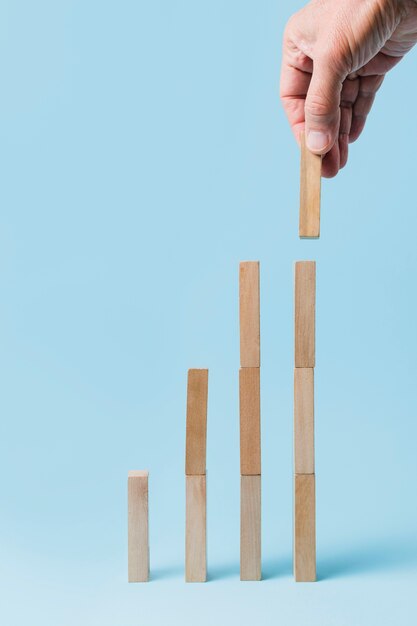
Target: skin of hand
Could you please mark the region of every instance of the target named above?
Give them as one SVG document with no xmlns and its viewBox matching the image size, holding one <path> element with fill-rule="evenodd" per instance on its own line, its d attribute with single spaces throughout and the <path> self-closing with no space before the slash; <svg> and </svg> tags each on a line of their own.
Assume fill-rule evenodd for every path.
<svg viewBox="0 0 417 626">
<path fill-rule="evenodd" d="M 305 130 L 307 147 L 314 153 L 323 155 L 322 176 L 332 177 L 346 164 L 348 156 L 348 144 L 356 140 L 362 131 L 376 94 L 387 72 L 396 65 L 417 41 L 417 0 L 313 0 L 291 17 L 287 24 L 284 34 L 280 90 L 281 100 L 293 132 L 298 142 L 300 133 Z"/>
</svg>

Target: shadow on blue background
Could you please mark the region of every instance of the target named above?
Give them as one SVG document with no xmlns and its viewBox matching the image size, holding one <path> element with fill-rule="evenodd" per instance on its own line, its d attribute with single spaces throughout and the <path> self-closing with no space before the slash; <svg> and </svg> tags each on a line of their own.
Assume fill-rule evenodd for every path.
<svg viewBox="0 0 417 626">
<path fill-rule="evenodd" d="M 373 540 L 345 553 L 337 554 L 318 560 L 318 580 L 323 580 L 369 573 L 373 573 L 417 566 L 417 535 L 398 538 L 394 537 L 378 541 Z"/>
<path fill-rule="evenodd" d="M 417 536 L 405 536 L 401 538 L 390 538 L 376 542 L 373 540 L 367 543 L 342 553 L 338 553 L 322 558 L 318 557 L 318 581 L 369 573 L 386 572 L 400 568 L 417 567 Z M 267 580 L 292 576 L 292 557 L 289 555 L 283 558 L 265 559 L 262 563 L 262 580 Z M 239 560 L 209 567 L 208 572 L 208 582 L 235 578 L 239 579 L 240 571 Z M 184 573 L 184 567 L 181 563 L 173 566 L 151 569 L 151 580 L 155 581 L 173 578 L 182 577 Z"/>
<path fill-rule="evenodd" d="M 283 559 L 268 559 L 262 561 L 262 580 L 266 580 L 291 575 L 292 571 L 292 561 L 290 556 Z M 208 575 L 208 581 L 212 581 L 233 578 L 239 578 L 240 574 L 240 566 L 239 561 L 236 561 L 209 568 Z"/>
</svg>

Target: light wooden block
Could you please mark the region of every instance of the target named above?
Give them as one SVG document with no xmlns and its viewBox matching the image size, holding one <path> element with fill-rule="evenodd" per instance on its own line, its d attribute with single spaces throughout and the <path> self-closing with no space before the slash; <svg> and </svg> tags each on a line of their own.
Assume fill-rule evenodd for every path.
<svg viewBox="0 0 417 626">
<path fill-rule="evenodd" d="M 316 547 L 315 524 L 315 474 L 296 474 L 294 488 L 294 577 L 297 582 L 312 582 L 316 580 Z"/>
<path fill-rule="evenodd" d="M 186 464 L 185 473 L 188 475 L 202 475 L 206 473 L 206 448 L 207 414 L 208 378 L 208 369 L 189 369 L 188 374 L 187 398 L 186 435 Z"/>
<path fill-rule="evenodd" d="M 241 368 L 239 372 L 240 421 L 240 473 L 243 475 L 259 475 L 261 472 L 261 439 L 260 416 L 260 368 Z"/>
<path fill-rule="evenodd" d="M 294 368 L 294 471 L 298 474 L 314 474 L 314 368 Z"/>
<path fill-rule="evenodd" d="M 311 153 L 306 146 L 304 133 L 301 134 L 301 154 L 300 177 L 300 201 L 299 224 L 299 238 L 318 238 L 320 235 L 320 206 L 321 184 L 321 176 L 322 156 Z"/>
<path fill-rule="evenodd" d="M 257 581 L 261 580 L 261 475 L 251 475 L 249 476 L 241 476 L 241 528 L 240 551 L 240 579 Z"/>
<path fill-rule="evenodd" d="M 311 368 L 315 366 L 315 322 L 316 280 L 316 265 L 315 261 L 300 261 L 295 263 L 295 367 Z"/>
<path fill-rule="evenodd" d="M 148 471 L 129 471 L 128 476 L 128 582 L 147 582 L 149 579 L 149 557 L 148 504 Z"/>
<path fill-rule="evenodd" d="M 206 582 L 207 561 L 206 554 L 206 475 L 188 475 L 186 478 L 186 535 L 185 578 L 186 582 Z"/>
<path fill-rule="evenodd" d="M 240 263 L 239 274 L 239 295 L 240 317 L 240 363 L 241 367 L 260 367 L 260 298 L 259 275 L 259 261 L 247 261 Z"/>
</svg>

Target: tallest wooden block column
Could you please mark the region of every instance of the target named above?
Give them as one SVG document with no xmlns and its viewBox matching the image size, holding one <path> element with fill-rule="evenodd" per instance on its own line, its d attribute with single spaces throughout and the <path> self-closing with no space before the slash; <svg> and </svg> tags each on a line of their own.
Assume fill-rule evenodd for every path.
<svg viewBox="0 0 417 626">
<path fill-rule="evenodd" d="M 259 262 L 249 261 L 240 263 L 239 274 L 240 356 L 239 387 L 240 421 L 240 462 L 241 484 L 241 520 L 240 575 L 241 580 L 260 580 L 261 576 L 261 452 L 260 429 L 260 311 Z"/>
<path fill-rule="evenodd" d="M 299 582 L 310 582 L 316 580 L 315 510 L 314 428 L 314 378 L 315 356 L 315 323 L 316 265 L 314 261 L 295 262 L 295 359 L 294 382 L 294 572 L 295 580 Z"/>
</svg>

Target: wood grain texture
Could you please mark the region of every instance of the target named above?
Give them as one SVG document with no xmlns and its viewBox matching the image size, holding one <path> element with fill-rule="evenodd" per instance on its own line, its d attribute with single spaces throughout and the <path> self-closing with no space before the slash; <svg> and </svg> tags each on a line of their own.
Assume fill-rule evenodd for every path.
<svg viewBox="0 0 417 626">
<path fill-rule="evenodd" d="M 206 513 L 206 475 L 188 475 L 186 478 L 186 543 L 185 566 L 185 578 L 186 582 L 205 582 L 206 580 Z"/>
<path fill-rule="evenodd" d="M 147 582 L 149 579 L 149 552 L 148 509 L 148 471 L 130 471 L 128 474 L 128 582 Z"/>
<path fill-rule="evenodd" d="M 296 474 L 294 486 L 294 577 L 297 582 L 312 582 L 316 580 L 316 548 L 315 515 L 315 474 Z"/>
<path fill-rule="evenodd" d="M 208 369 L 190 369 L 188 373 L 187 396 L 186 437 L 186 462 L 185 473 L 188 475 L 202 475 L 206 473 L 206 443 L 207 421 L 208 374 Z"/>
<path fill-rule="evenodd" d="M 240 320 L 240 363 L 241 367 L 260 367 L 260 298 L 259 275 L 259 261 L 246 261 L 240 263 L 239 272 L 239 298 Z"/>
<path fill-rule="evenodd" d="M 241 476 L 241 528 L 240 551 L 240 580 L 252 580 L 256 581 L 261 580 L 261 475 L 251 475 L 249 476 Z"/>
<path fill-rule="evenodd" d="M 320 235 L 320 206 L 321 184 L 321 171 L 322 159 L 320 155 L 313 154 L 306 146 L 304 133 L 301 134 L 301 153 L 300 176 L 300 201 L 299 224 L 299 238 L 318 238 Z"/>
<path fill-rule="evenodd" d="M 294 368 L 294 471 L 298 474 L 314 474 L 314 368 Z"/>
<path fill-rule="evenodd" d="M 260 416 L 260 368 L 241 368 L 239 372 L 240 423 L 240 473 L 243 475 L 257 475 L 261 474 L 261 439 Z"/>
<path fill-rule="evenodd" d="M 300 261 L 295 263 L 295 367 L 310 368 L 315 367 L 315 319 L 316 297 L 316 265 L 315 261 Z"/>
</svg>

